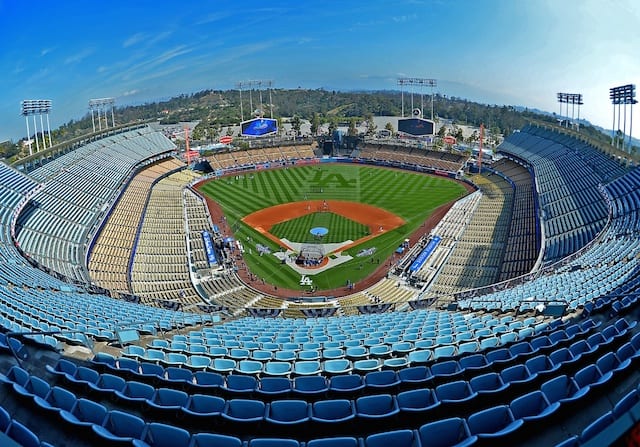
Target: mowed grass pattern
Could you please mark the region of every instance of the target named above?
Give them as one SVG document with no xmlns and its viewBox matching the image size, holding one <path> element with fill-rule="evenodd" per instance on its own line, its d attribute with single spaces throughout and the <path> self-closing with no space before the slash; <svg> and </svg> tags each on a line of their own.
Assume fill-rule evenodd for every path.
<svg viewBox="0 0 640 447">
<path fill-rule="evenodd" d="M 356 282 L 367 276 L 377 267 L 377 263 L 389 258 L 404 239 L 419 227 L 437 207 L 465 195 L 465 188 L 456 182 L 445 178 L 404 171 L 361 165 L 320 163 L 320 164 L 261 171 L 216 179 L 202 186 L 201 191 L 219 203 L 225 212 L 227 223 L 231 225 L 236 237 L 241 240 L 247 249 L 244 256 L 248 266 L 257 276 L 275 285 L 292 289 L 309 289 L 299 286 L 300 275 L 287 266 L 282 264 L 273 256 L 259 256 L 256 249 L 248 250 L 258 243 L 271 247 L 274 251 L 279 249 L 278 245 L 257 231 L 241 222 L 241 218 L 257 210 L 287 202 L 308 200 L 345 200 L 364 203 L 382 208 L 401 217 L 406 221 L 405 225 L 383 234 L 349 250 L 354 259 L 338 267 L 312 276 L 315 285 L 321 290 L 345 286 L 346 280 Z M 371 259 L 356 257 L 358 251 L 372 247 L 376 249 Z"/>
<path fill-rule="evenodd" d="M 337 214 L 329 212 L 317 212 L 307 215 L 274 225 L 271 229 L 270 232 L 280 238 L 285 238 L 292 242 L 303 242 L 336 243 L 351 240 L 356 240 L 369 234 L 369 230 L 367 226 L 351 220 Z M 323 227 L 328 229 L 328 234 L 321 239 L 316 239 L 311 235 L 310 230 L 316 227 Z"/>
</svg>

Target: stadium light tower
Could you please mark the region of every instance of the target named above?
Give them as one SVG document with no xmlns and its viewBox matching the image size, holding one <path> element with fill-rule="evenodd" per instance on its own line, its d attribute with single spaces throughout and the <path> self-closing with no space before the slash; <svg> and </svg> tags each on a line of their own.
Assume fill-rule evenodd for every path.
<svg viewBox="0 0 640 447">
<path fill-rule="evenodd" d="M 404 85 L 411 85 L 427 86 L 431 87 L 431 120 L 433 120 L 434 114 L 433 108 L 434 106 L 434 89 L 437 85 L 437 81 L 435 79 L 423 78 L 398 78 L 397 82 L 401 89 L 402 113 L 402 117 L 404 117 Z M 423 107 L 422 88 L 421 91 L 421 106 L 420 113 L 423 117 Z M 413 113 L 413 89 L 411 92 L 411 108 Z"/>
<path fill-rule="evenodd" d="M 558 102 L 560 103 L 560 116 L 562 119 L 562 104 L 566 104 L 566 126 L 564 127 L 569 127 L 569 104 L 573 105 L 572 106 L 571 119 L 572 126 L 574 122 L 575 110 L 575 105 L 578 105 L 578 121 L 580 114 L 580 105 L 584 105 L 582 94 L 572 93 L 557 93 Z"/>
<path fill-rule="evenodd" d="M 254 111 L 253 107 L 252 92 L 255 87 L 258 89 L 260 105 L 259 105 L 260 116 L 264 115 L 262 93 L 262 88 L 264 87 L 268 88 L 269 98 L 270 116 L 273 120 L 273 112 L 272 95 L 271 91 L 273 86 L 273 80 L 250 80 L 248 81 L 240 81 L 236 83 L 236 87 L 238 88 L 240 96 L 240 105 L 241 121 L 244 121 L 243 103 L 242 96 L 243 88 L 249 88 L 249 96 L 250 108 L 252 115 Z"/>
<path fill-rule="evenodd" d="M 21 103 L 21 113 L 25 118 L 27 133 L 27 140 L 29 147 L 29 155 L 33 154 L 29 125 L 29 116 L 33 116 L 34 136 L 36 144 L 36 152 L 40 151 L 40 146 L 38 136 L 38 130 L 37 126 L 36 115 L 40 115 L 41 130 L 43 149 L 47 149 L 43 119 L 42 115 L 47 115 L 47 134 L 50 148 L 52 144 L 50 130 L 49 113 L 52 106 L 52 100 L 23 100 Z"/>
<path fill-rule="evenodd" d="M 629 105 L 631 118 L 629 134 L 629 148 L 631 144 L 632 124 L 632 115 L 633 105 L 638 103 L 635 99 L 635 84 L 628 84 L 617 87 L 610 88 L 610 97 L 613 107 L 612 145 L 614 145 L 618 148 L 619 144 L 615 137 L 616 131 L 616 104 L 618 107 L 618 127 L 617 132 L 621 131 L 620 126 L 621 110 L 621 106 L 624 105 L 624 115 L 622 135 L 622 149 L 624 149 L 624 141 L 626 134 L 626 115 L 627 105 Z"/>
<path fill-rule="evenodd" d="M 112 123 L 112 127 L 115 127 L 114 112 L 115 98 L 101 98 L 97 99 L 89 99 L 89 109 L 91 110 L 93 131 L 95 133 L 96 129 L 94 115 L 94 111 L 97 111 L 98 119 L 98 128 L 101 132 L 102 128 L 102 117 L 101 112 L 104 111 L 105 129 L 109 128 L 108 127 L 108 119 L 107 112 L 109 109 L 111 113 Z"/>
</svg>

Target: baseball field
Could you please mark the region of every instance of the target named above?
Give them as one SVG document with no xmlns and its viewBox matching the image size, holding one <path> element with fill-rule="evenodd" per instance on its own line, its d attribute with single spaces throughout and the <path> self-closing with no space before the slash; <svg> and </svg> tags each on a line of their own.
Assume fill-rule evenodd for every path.
<svg viewBox="0 0 640 447">
<path fill-rule="evenodd" d="M 325 252 L 329 260 L 341 255 L 352 258 L 324 271 L 304 271 L 318 291 L 344 287 L 347 282 L 356 283 L 369 275 L 392 255 L 407 237 L 420 227 L 433 211 L 441 205 L 464 196 L 466 191 L 462 185 L 446 178 L 378 167 L 343 164 L 317 164 L 297 167 L 259 171 L 218 178 L 201 185 L 198 189 L 221 206 L 237 240 L 243 245 L 245 262 L 253 274 L 266 282 L 282 288 L 297 290 L 309 290 L 309 283 L 301 285 L 301 274 L 275 255 L 297 244 L 338 244 L 344 241 L 343 249 L 333 253 L 328 248 Z M 314 228 L 325 228 L 329 232 L 320 238 L 310 233 Z"/>
</svg>

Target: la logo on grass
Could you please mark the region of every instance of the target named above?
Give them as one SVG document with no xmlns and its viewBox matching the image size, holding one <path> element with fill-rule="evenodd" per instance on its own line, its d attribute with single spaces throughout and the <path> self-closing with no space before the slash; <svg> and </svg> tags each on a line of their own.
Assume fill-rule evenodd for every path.
<svg viewBox="0 0 640 447">
<path fill-rule="evenodd" d="M 311 182 L 323 187 L 332 186 L 340 188 L 346 188 L 355 187 L 357 184 L 357 179 L 346 179 L 342 173 L 328 172 L 330 173 L 321 170 L 317 170 Z"/>
<path fill-rule="evenodd" d="M 299 284 L 302 286 L 312 286 L 313 284 L 313 282 L 311 278 L 310 278 L 306 275 L 301 275 L 301 280 L 300 278 Z"/>
</svg>

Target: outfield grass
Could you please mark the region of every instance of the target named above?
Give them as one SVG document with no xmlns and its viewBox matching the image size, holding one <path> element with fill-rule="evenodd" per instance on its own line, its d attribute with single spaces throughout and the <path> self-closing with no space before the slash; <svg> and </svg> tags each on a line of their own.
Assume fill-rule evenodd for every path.
<svg viewBox="0 0 640 447">
<path fill-rule="evenodd" d="M 298 242 L 302 243 L 306 242 L 337 243 L 349 240 L 356 240 L 369 234 L 369 230 L 367 226 L 331 212 L 316 212 L 274 225 L 269 232 L 282 239 L 285 238 L 292 242 Z M 316 227 L 323 227 L 329 230 L 328 234 L 323 237 L 321 241 L 315 238 L 310 234 L 310 230 Z"/>
<path fill-rule="evenodd" d="M 279 248 L 277 244 L 243 223 L 240 219 L 257 210 L 287 202 L 305 200 L 344 200 L 364 203 L 382 208 L 401 217 L 407 222 L 403 225 L 349 250 L 354 259 L 340 266 L 313 276 L 314 284 L 321 290 L 344 286 L 347 280 L 357 282 L 372 273 L 378 267 L 377 260 L 382 262 L 390 256 L 406 237 L 418 228 L 436 208 L 443 204 L 461 197 L 465 194 L 465 188 L 456 182 L 439 177 L 376 167 L 344 164 L 319 164 L 291 168 L 261 171 L 240 175 L 238 180 L 233 176 L 216 179 L 202 186 L 201 191 L 211 197 L 221 205 L 237 239 L 241 240 L 246 249 L 245 260 L 253 273 L 273 284 L 290 289 L 303 290 L 299 285 L 300 275 L 271 256 L 258 256 L 256 250 L 249 250 L 257 243 L 269 246 L 275 251 Z M 375 246 L 375 255 L 365 258 L 354 257 L 359 251 Z"/>
</svg>

